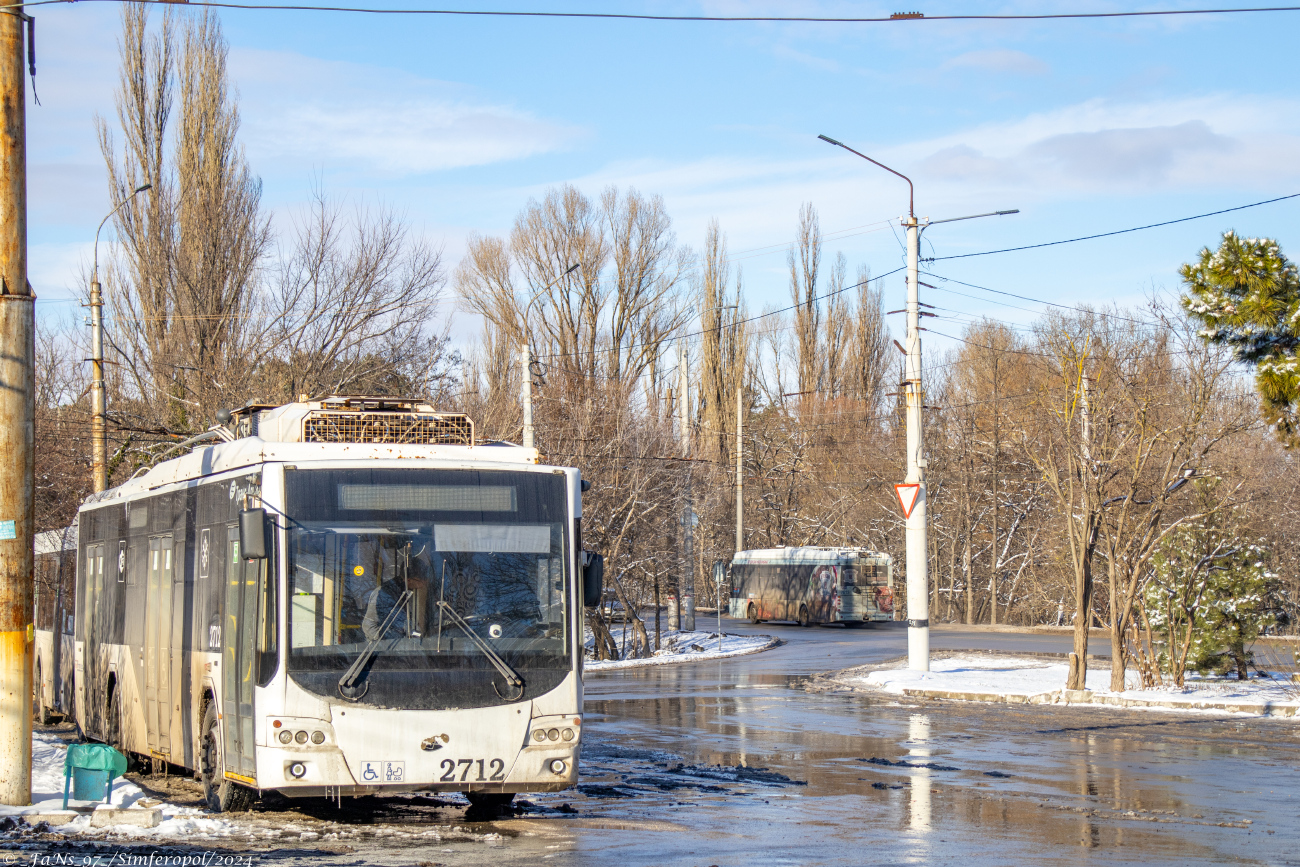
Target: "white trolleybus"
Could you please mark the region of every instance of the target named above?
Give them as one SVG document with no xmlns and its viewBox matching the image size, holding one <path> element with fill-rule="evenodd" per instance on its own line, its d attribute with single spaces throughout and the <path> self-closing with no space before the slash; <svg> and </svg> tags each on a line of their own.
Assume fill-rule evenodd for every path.
<svg viewBox="0 0 1300 867">
<path fill-rule="evenodd" d="M 842 623 L 849 628 L 893 619 L 892 559 L 889 555 L 862 548 L 842 547 L 787 547 L 736 552 L 731 564 L 730 616 L 747 618 L 756 623 L 771 620 L 795 621 L 804 626 L 820 623 Z"/>
<path fill-rule="evenodd" d="M 218 811 L 244 808 L 261 792 L 333 798 L 414 791 L 465 792 L 472 805 L 503 807 L 519 791 L 557 791 L 574 785 L 582 736 L 582 606 L 599 602 L 602 558 L 581 551 L 581 482 L 577 469 L 538 465 L 537 451 L 508 444 L 476 443 L 470 418 L 401 399 L 344 397 L 283 406 L 246 406 L 189 451 L 85 502 L 79 512 L 75 637 L 75 718 L 83 733 L 145 758 L 198 771 L 209 806 Z"/>
</svg>

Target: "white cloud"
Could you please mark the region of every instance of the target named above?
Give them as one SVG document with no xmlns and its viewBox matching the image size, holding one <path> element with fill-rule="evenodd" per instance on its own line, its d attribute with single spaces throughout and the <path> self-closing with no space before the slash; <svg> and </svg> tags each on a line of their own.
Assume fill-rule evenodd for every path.
<svg viewBox="0 0 1300 867">
<path fill-rule="evenodd" d="M 970 51 L 948 60 L 942 65 L 940 69 L 973 69 L 987 72 L 1004 73 L 1029 76 L 1049 74 L 1051 70 L 1047 63 L 1027 53 L 1015 50 L 1000 49 Z"/>
<path fill-rule="evenodd" d="M 1240 183 L 1256 189 L 1266 176 L 1271 182 L 1295 173 L 1300 161 L 1300 127 L 1295 120 L 1300 102 L 1224 96 L 1188 100 L 1122 104 L 1098 99 L 1000 124 L 988 124 L 890 150 L 902 160 L 921 152 L 918 175 L 938 182 L 1029 187 L 1057 186 L 1062 193 L 1075 194 L 1081 189 L 1111 192 L 1137 184 L 1150 188 L 1202 189 Z"/>
<path fill-rule="evenodd" d="M 346 169 L 401 176 L 493 163 L 566 149 L 584 134 L 581 130 L 493 101 L 462 85 L 433 80 L 384 67 L 323 60 L 288 53 L 233 49 L 230 66 L 240 84 L 244 139 L 253 163 L 260 166 L 268 162 L 312 165 L 325 170 Z"/>
</svg>

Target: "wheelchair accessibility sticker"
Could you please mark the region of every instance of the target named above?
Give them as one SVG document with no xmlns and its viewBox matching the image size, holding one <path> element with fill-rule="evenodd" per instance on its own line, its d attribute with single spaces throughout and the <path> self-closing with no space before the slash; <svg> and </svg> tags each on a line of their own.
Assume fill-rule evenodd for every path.
<svg viewBox="0 0 1300 867">
<path fill-rule="evenodd" d="M 361 768 L 361 782 L 366 783 L 405 783 L 404 761 L 363 761 Z"/>
</svg>

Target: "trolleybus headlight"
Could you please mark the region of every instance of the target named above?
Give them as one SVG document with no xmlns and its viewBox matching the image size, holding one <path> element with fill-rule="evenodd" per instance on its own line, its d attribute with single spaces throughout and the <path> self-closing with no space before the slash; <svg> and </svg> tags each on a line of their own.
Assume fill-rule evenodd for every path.
<svg viewBox="0 0 1300 867">
<path fill-rule="evenodd" d="M 549 767 L 552 772 L 557 775 L 563 775 L 567 768 L 566 762 L 561 759 L 554 759 L 549 763 Z"/>
<path fill-rule="evenodd" d="M 535 741 L 540 742 L 546 740 L 546 732 L 540 729 L 533 732 L 533 737 Z"/>
<path fill-rule="evenodd" d="M 557 741 L 559 738 L 559 730 L 556 728 L 550 728 L 547 733 L 547 737 L 552 741 Z"/>
<path fill-rule="evenodd" d="M 561 736 L 564 741 L 572 741 L 574 736 L 573 729 L 566 728 L 561 732 Z"/>
<path fill-rule="evenodd" d="M 300 762 L 295 762 L 289 766 L 289 772 L 292 777 L 296 779 L 302 779 L 306 774 L 306 767 L 304 763 Z"/>
<path fill-rule="evenodd" d="M 293 733 L 288 730 L 282 730 L 278 736 L 279 741 L 284 744 L 289 744 L 293 739 Z"/>
<path fill-rule="evenodd" d="M 306 744 L 308 740 L 308 733 L 304 730 L 299 730 L 294 737 L 295 741 L 299 744 Z"/>
<path fill-rule="evenodd" d="M 313 732 L 311 735 L 311 742 L 318 745 L 323 743 L 325 739 L 325 736 L 323 732 L 318 730 Z"/>
</svg>

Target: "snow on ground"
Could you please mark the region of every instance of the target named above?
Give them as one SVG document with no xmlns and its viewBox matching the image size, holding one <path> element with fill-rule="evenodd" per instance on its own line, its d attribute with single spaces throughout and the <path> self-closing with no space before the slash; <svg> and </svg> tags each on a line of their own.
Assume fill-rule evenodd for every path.
<svg viewBox="0 0 1300 867">
<path fill-rule="evenodd" d="M 853 679 L 866 686 L 897 694 L 916 689 L 1021 696 L 1043 695 L 1064 689 L 1068 671 L 1067 663 L 1025 657 L 986 655 L 955 656 L 932 659 L 930 672 L 908 671 L 905 660 L 896 668 L 877 670 Z M 1292 707 L 1300 706 L 1300 684 L 1292 683 L 1283 675 L 1240 681 L 1235 678 L 1205 677 L 1189 674 L 1183 690 L 1169 685 L 1146 690 L 1137 688 L 1137 674 L 1131 671 L 1127 678 L 1127 689 L 1118 693 L 1110 692 L 1110 670 L 1090 669 L 1086 676 L 1086 686 L 1094 695 L 1189 706 L 1199 702 L 1230 703 L 1237 705 L 1258 705 L 1261 712 L 1282 705 Z"/>
<path fill-rule="evenodd" d="M 121 825 L 91 829 L 91 810 L 98 802 L 79 801 L 69 797 L 68 808 L 85 811 L 66 824 L 50 827 L 51 832 L 71 835 L 90 834 L 111 836 L 117 838 L 153 837 L 162 838 L 220 837 L 235 834 L 235 826 L 229 821 L 214 818 L 197 808 L 181 807 L 150 799 L 139 787 L 123 778 L 117 778 L 112 787 L 111 802 L 115 807 L 149 806 L 161 809 L 163 821 L 156 827 L 150 829 Z M 64 763 L 67 745 L 56 735 L 34 731 L 32 755 L 32 807 L 12 807 L 0 805 L 0 817 L 25 813 L 61 811 L 63 807 Z"/>
<path fill-rule="evenodd" d="M 723 633 L 721 643 L 717 632 L 664 630 L 661 635 L 661 648 L 650 658 L 595 661 L 588 656 L 583 668 L 588 671 L 599 671 L 662 664 L 723 658 L 759 652 L 775 646 L 780 642 L 770 636 L 762 635 L 731 635 Z M 622 630 L 614 623 L 611 632 L 622 649 Z M 594 641 L 590 630 L 586 630 L 585 645 L 589 654 L 594 645 Z M 632 644 L 631 628 L 629 623 L 627 645 L 630 652 Z M 654 640 L 651 632 L 650 641 Z"/>
</svg>

